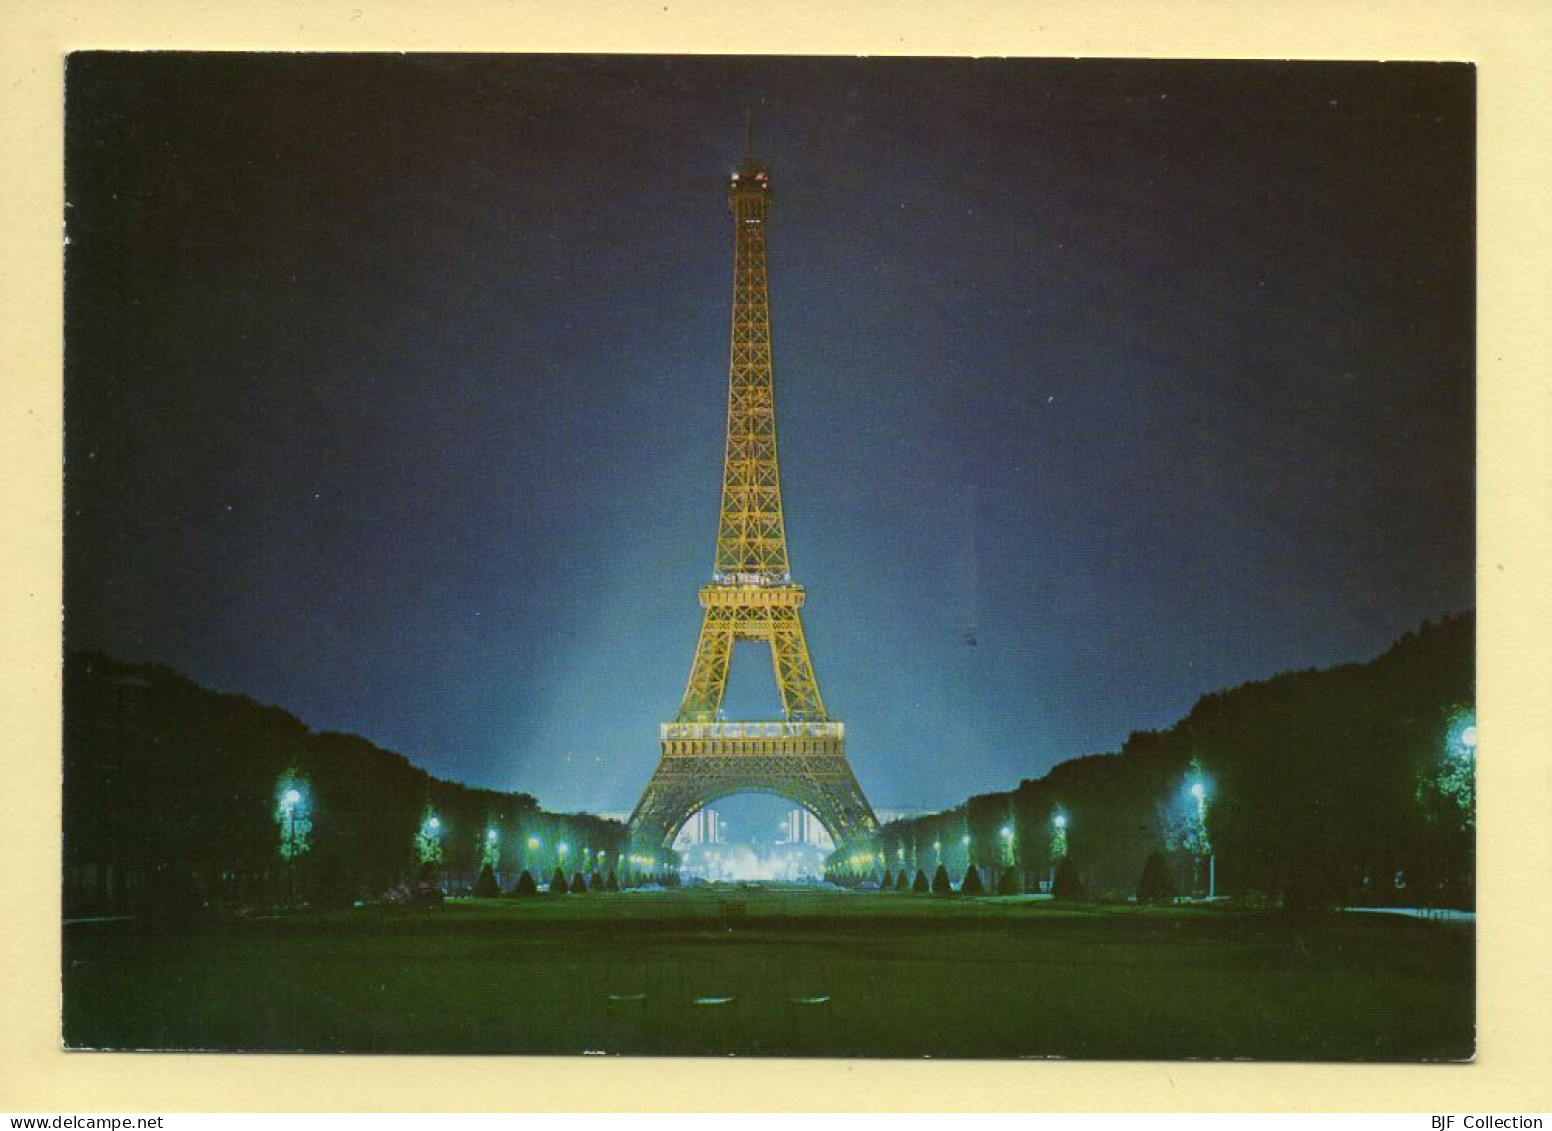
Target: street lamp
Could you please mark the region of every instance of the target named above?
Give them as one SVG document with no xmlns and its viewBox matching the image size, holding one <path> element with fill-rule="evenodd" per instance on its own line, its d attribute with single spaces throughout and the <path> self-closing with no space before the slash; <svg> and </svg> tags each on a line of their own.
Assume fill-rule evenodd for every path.
<svg viewBox="0 0 1552 1131">
<path fill-rule="evenodd" d="M 1215 898 L 1215 856 L 1207 832 L 1205 820 L 1205 808 L 1208 791 L 1203 781 L 1196 781 L 1191 784 L 1189 791 L 1196 801 L 1197 807 L 1197 835 L 1199 848 L 1204 849 L 1207 857 L 1208 877 L 1208 889 L 1207 896 L 1209 900 Z"/>
<path fill-rule="evenodd" d="M 284 814 L 285 832 L 285 842 L 284 853 L 287 863 L 289 897 L 294 903 L 295 897 L 296 818 L 296 811 L 302 800 L 302 794 L 296 787 L 286 789 L 282 797 L 282 806 Z"/>
<path fill-rule="evenodd" d="M 1054 830 L 1051 838 L 1050 863 L 1050 889 L 1054 892 L 1057 869 L 1059 861 L 1065 857 L 1067 850 L 1066 828 L 1068 823 L 1068 819 L 1064 812 L 1057 811 L 1052 818 L 1052 823 Z"/>
</svg>

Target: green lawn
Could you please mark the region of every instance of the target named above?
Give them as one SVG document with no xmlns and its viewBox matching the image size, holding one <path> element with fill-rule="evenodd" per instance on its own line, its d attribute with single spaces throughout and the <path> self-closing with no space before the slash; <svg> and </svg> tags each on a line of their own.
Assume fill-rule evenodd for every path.
<svg viewBox="0 0 1552 1131">
<path fill-rule="evenodd" d="M 1472 928 L 1384 916 L 1333 916 L 1305 923 L 1215 908 L 1065 908 L 1041 902 L 769 890 L 606 894 L 458 902 L 430 910 L 376 908 L 253 919 L 226 917 L 74 924 L 64 928 L 64 1038 L 71 1047 L 461 1053 L 579 1053 L 1129 1058 L 1460 1059 L 1474 1049 Z"/>
</svg>

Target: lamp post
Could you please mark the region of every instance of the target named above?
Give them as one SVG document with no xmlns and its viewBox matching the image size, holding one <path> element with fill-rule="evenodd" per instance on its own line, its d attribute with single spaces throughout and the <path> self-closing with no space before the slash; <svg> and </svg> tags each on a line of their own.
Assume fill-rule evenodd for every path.
<svg viewBox="0 0 1552 1131">
<path fill-rule="evenodd" d="M 1059 811 L 1051 818 L 1054 830 L 1051 841 L 1050 889 L 1054 892 L 1056 874 L 1059 861 L 1065 857 L 1067 848 L 1066 831 L 1068 821 L 1065 814 Z"/>
<path fill-rule="evenodd" d="M 302 799 L 300 791 L 293 787 L 286 790 L 283 796 L 283 805 L 285 814 L 286 836 L 286 852 L 289 899 L 295 902 L 296 810 Z"/>
<path fill-rule="evenodd" d="M 1204 782 L 1198 781 L 1191 784 L 1190 791 L 1197 803 L 1197 832 L 1200 847 L 1206 850 L 1208 873 L 1208 889 L 1207 896 L 1209 900 L 1215 898 L 1215 858 L 1207 832 L 1205 821 L 1205 807 L 1207 791 Z"/>
</svg>

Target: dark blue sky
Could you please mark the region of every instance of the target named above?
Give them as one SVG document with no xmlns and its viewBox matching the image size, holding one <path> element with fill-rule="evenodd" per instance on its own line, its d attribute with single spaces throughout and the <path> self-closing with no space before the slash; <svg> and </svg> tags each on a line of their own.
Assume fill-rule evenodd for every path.
<svg viewBox="0 0 1552 1131">
<path fill-rule="evenodd" d="M 1176 720 L 1201 693 L 1292 668 L 1370 657 L 1411 626 L 1473 604 L 1473 71 L 1460 65 L 629 58 L 92 55 L 70 61 L 67 114 L 67 642 L 171 665 L 204 683 L 282 705 L 316 728 L 356 731 L 446 777 L 536 793 L 550 808 L 630 809 L 656 761 L 656 726 L 677 709 L 700 622 L 695 590 L 711 573 L 725 413 L 732 241 L 722 188 L 752 102 L 775 190 L 769 237 L 779 423 L 790 550 L 822 689 L 875 805 L 948 804 Z M 736 655 L 729 714 L 769 715 L 777 703 L 766 654 Z"/>
</svg>

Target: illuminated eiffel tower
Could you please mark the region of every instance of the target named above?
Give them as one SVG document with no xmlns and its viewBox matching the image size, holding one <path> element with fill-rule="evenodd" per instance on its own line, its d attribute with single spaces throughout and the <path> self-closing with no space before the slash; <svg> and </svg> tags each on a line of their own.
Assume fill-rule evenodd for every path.
<svg viewBox="0 0 1552 1131">
<path fill-rule="evenodd" d="M 775 794 L 808 808 L 826 828 L 844 857 L 875 853 L 878 823 L 846 759 L 843 724 L 826 713 L 799 615 L 806 591 L 791 580 L 779 481 L 766 258 L 766 222 L 771 184 L 766 166 L 752 155 L 752 126 L 745 156 L 731 176 L 728 193 L 735 238 L 732 332 L 725 467 L 715 567 L 711 583 L 698 590 L 705 619 L 678 717 L 660 727 L 661 759 L 630 819 L 631 839 L 640 845 L 666 849 L 693 812 L 723 797 L 749 791 Z M 719 717 L 734 647 L 737 640 L 765 641 L 770 647 L 784 714 L 781 720 L 728 721 Z"/>
</svg>

